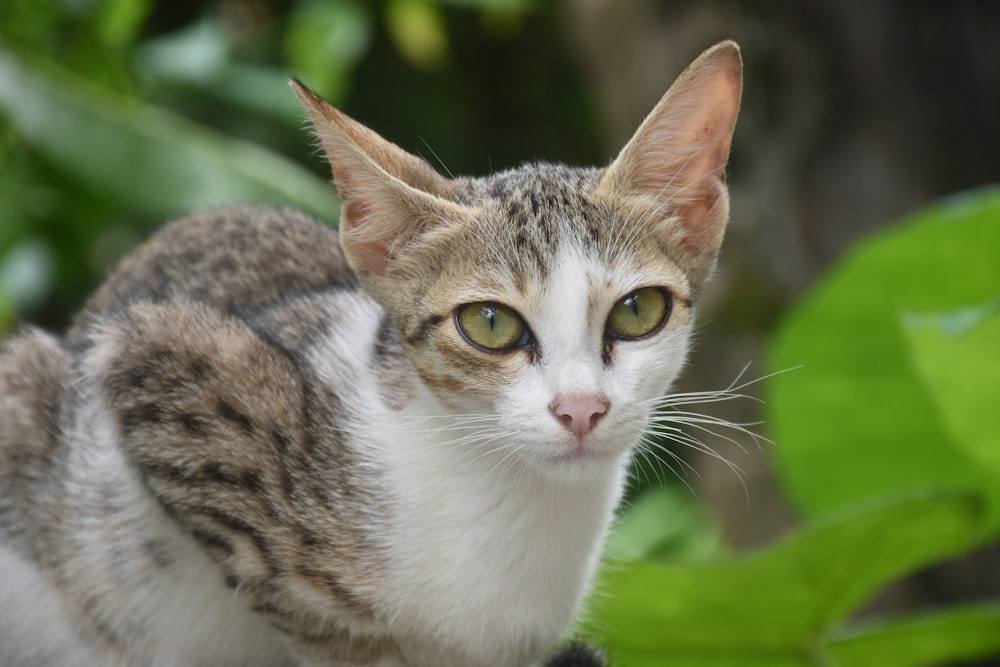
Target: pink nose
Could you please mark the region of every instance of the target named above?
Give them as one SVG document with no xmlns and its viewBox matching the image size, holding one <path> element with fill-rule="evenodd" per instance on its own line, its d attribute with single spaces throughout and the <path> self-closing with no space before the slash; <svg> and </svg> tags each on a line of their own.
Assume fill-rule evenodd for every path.
<svg viewBox="0 0 1000 667">
<path fill-rule="evenodd" d="M 558 397 L 550 406 L 550 411 L 563 425 L 580 440 L 587 435 L 594 429 L 598 422 L 606 413 L 610 405 L 609 401 L 603 396 L 589 395 L 575 396 Z"/>
</svg>

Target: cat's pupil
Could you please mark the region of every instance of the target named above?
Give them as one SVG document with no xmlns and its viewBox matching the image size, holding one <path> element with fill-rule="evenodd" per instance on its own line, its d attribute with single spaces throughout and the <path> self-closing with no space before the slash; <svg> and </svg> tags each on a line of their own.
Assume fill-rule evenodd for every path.
<svg viewBox="0 0 1000 667">
<path fill-rule="evenodd" d="M 637 290 L 618 301 L 610 312 L 607 323 L 607 332 L 612 338 L 627 339 L 636 339 L 652 334 L 661 327 L 669 316 L 670 302 L 666 292 L 658 288 L 647 287 Z"/>
</svg>

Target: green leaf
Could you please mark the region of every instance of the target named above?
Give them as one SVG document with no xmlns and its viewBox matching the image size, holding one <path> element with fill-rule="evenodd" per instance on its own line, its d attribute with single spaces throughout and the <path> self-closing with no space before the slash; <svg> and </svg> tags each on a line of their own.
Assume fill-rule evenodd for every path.
<svg viewBox="0 0 1000 667">
<path fill-rule="evenodd" d="M 624 512 L 616 523 L 608 540 L 606 554 L 612 560 L 631 561 L 646 558 L 688 562 L 701 561 L 718 553 L 721 540 L 718 529 L 706 515 L 704 508 L 697 504 L 686 487 L 656 487 L 643 492 L 633 504 Z"/>
<path fill-rule="evenodd" d="M 1000 410 L 998 406 L 1000 391 L 1000 297 L 981 305 L 941 314 L 912 315 L 905 318 L 904 333 L 910 347 L 914 365 L 922 378 L 956 447 L 967 454 L 983 471 L 991 476 L 995 486 L 1000 487 Z"/>
<path fill-rule="evenodd" d="M 915 497 L 877 508 L 807 531 L 774 548 L 741 559 L 716 565 L 682 566 L 649 562 L 613 563 L 605 571 L 591 605 L 587 633 L 599 637 L 616 661 L 626 667 L 661 666 L 668 657 L 672 667 L 702 667 L 721 665 L 816 665 L 824 637 L 834 626 L 892 580 L 967 549 L 983 528 L 984 506 L 978 496 L 940 494 Z"/>
<path fill-rule="evenodd" d="M 784 322 L 773 344 L 771 363 L 773 369 L 803 368 L 776 376 L 769 385 L 768 417 L 777 445 L 774 450 L 782 481 L 799 508 L 816 517 L 870 498 L 914 488 L 941 487 L 982 490 L 1000 499 L 1000 488 L 956 438 L 938 409 L 938 398 L 912 363 L 909 343 L 899 323 L 904 313 L 949 310 L 994 298 L 1000 285 L 1000 190 L 993 189 L 945 202 L 866 240 L 848 253 Z M 991 385 L 973 380 L 971 390 L 989 392 Z"/>
<path fill-rule="evenodd" d="M 284 49 L 287 62 L 293 73 L 326 98 L 336 103 L 343 99 L 347 90 L 353 68 L 370 47 L 372 36 L 372 21 L 368 12 L 362 4 L 353 0 L 336 0 L 330 3 L 312 0 L 298 3 L 291 14 L 284 40 Z"/>
<path fill-rule="evenodd" d="M 109 46 L 120 48 L 132 44 L 141 26 L 152 8 L 152 0 L 104 0 L 99 9 L 98 26 L 102 41 Z"/>
<path fill-rule="evenodd" d="M 301 167 L 276 154 L 242 141 L 232 139 L 135 100 L 92 86 L 76 76 L 0 44 L 0 110 L 20 140 L 89 187 L 127 203 L 134 211 L 156 217 L 176 216 L 198 209 L 214 208 L 235 203 L 281 203 L 294 205 L 329 219 L 336 214 L 334 190 Z"/>
<path fill-rule="evenodd" d="M 850 631 L 832 640 L 826 647 L 837 665 L 844 667 L 927 667 L 986 658 L 1000 654 L 1000 604 L 962 607 L 885 622 Z"/>
<path fill-rule="evenodd" d="M 439 64 L 448 56 L 448 39 L 443 17 L 440 8 L 435 4 L 426 0 L 390 0 L 385 9 L 385 18 L 388 30 L 397 48 L 410 64 L 421 69 L 427 69 Z"/>
</svg>

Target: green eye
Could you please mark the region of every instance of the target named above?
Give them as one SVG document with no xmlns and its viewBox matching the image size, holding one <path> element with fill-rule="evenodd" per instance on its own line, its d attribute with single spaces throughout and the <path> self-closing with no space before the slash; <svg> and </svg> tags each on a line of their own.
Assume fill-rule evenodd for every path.
<svg viewBox="0 0 1000 667">
<path fill-rule="evenodd" d="M 619 300 L 613 307 L 608 317 L 607 326 L 608 332 L 612 337 L 627 339 L 640 338 L 654 332 L 666 321 L 670 311 L 670 303 L 667 295 L 663 290 L 655 288 L 642 288 Z"/>
<path fill-rule="evenodd" d="M 511 309 L 496 303 L 485 302 L 469 304 L 461 307 L 456 314 L 456 324 L 459 330 L 469 342 L 488 351 L 507 351 L 523 342 L 527 330 L 522 319 Z"/>
</svg>

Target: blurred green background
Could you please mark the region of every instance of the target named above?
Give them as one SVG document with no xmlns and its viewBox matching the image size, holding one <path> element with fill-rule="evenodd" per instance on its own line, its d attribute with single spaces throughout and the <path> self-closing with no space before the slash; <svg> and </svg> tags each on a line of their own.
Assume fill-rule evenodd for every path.
<svg viewBox="0 0 1000 667">
<path fill-rule="evenodd" d="M 173 216 L 239 202 L 290 203 L 335 224 L 337 200 L 286 79 L 296 75 L 354 117 L 447 173 L 480 174 L 536 159 L 578 164 L 606 163 L 676 76 L 701 50 L 726 37 L 741 42 L 746 66 L 744 101 L 729 170 L 733 217 L 716 278 L 700 306 L 697 346 L 678 392 L 714 389 L 796 368 L 740 389 L 743 398 L 693 408 L 752 428 L 776 443 L 762 446 L 735 429 L 689 430 L 723 459 L 674 443 L 643 459 L 609 554 L 629 565 L 612 569 L 583 632 L 600 641 L 619 665 L 759 665 L 902 665 L 987 664 L 1000 650 L 1000 549 L 998 545 L 1000 369 L 1000 5 L 983 0 L 860 3 L 628 0 L 221 0 L 213 2 L 134 0 L 0 0 L 0 335 L 24 320 L 58 331 L 118 258 Z"/>
</svg>

